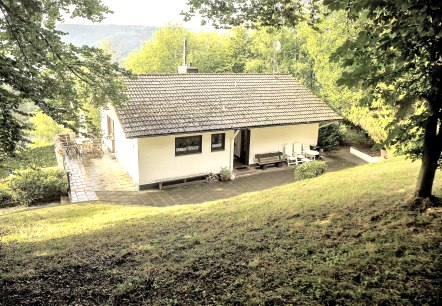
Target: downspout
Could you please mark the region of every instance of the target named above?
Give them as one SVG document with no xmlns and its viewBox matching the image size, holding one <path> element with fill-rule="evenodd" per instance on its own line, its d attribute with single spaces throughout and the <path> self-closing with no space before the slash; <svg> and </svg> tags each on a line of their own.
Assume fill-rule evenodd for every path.
<svg viewBox="0 0 442 306">
<path fill-rule="evenodd" d="M 231 140 L 230 149 L 230 166 L 229 164 L 230 171 L 233 171 L 233 167 L 234 151 L 234 142 L 236 137 L 240 131 L 241 130 L 236 130 L 235 129 L 234 134 Z"/>
</svg>

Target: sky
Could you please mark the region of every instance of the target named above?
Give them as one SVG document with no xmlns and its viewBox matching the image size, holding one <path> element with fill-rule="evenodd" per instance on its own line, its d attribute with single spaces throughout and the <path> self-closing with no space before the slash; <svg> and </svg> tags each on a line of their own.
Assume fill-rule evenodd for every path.
<svg viewBox="0 0 442 306">
<path fill-rule="evenodd" d="M 197 17 L 193 18 L 190 22 L 184 22 L 180 12 L 187 9 L 186 0 L 106 0 L 102 0 L 102 3 L 108 6 L 114 13 L 109 15 L 100 24 L 136 25 L 155 26 L 163 26 L 169 23 L 178 23 L 189 28 L 199 28 L 200 26 L 201 19 Z M 65 23 L 86 24 L 91 24 L 90 21 L 78 18 L 73 19 L 65 18 Z"/>
</svg>

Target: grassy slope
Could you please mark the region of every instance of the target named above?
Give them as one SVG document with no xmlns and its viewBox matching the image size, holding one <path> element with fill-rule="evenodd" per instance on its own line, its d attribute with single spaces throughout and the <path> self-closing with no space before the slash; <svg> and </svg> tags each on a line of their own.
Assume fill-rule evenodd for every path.
<svg viewBox="0 0 442 306">
<path fill-rule="evenodd" d="M 232 199 L 196 205 L 161 208 L 98 204 L 68 205 L 29 210 L 11 209 L 0 211 L 0 304 L 32 303 L 127 304 L 129 300 L 134 304 L 243 304 L 376 304 L 437 304 L 441 302 L 441 283 L 442 213 L 439 209 L 416 214 L 404 206 L 412 193 L 418 166 L 402 159 L 394 159 L 389 161 L 328 174 L 316 179 L 299 182 L 267 191 L 246 194 Z M 435 194 L 442 196 L 442 182 L 440 174 L 436 179 Z"/>
</svg>

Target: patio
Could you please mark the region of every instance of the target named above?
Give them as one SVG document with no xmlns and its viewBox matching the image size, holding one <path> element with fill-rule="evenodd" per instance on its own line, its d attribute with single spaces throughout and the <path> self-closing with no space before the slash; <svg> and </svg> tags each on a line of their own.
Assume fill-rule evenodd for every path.
<svg viewBox="0 0 442 306">
<path fill-rule="evenodd" d="M 133 184 L 130 178 L 126 173 L 122 166 L 108 154 L 101 156 L 85 156 L 82 158 L 66 155 L 64 161 L 65 169 L 69 172 L 70 178 L 70 201 L 74 203 L 100 200 L 96 193 L 97 191 L 134 191 L 139 190 L 137 186 Z"/>
<path fill-rule="evenodd" d="M 218 182 L 207 184 L 190 185 L 161 190 L 154 189 L 142 191 L 138 191 L 138 186 L 134 185 L 122 166 L 107 153 L 103 157 L 87 156 L 82 158 L 67 156 L 64 162 L 66 170 L 70 172 L 70 198 L 72 203 L 76 203 L 99 200 L 106 202 L 113 202 L 123 204 L 142 204 L 152 206 L 164 206 L 192 204 L 232 197 L 243 193 L 257 191 L 291 183 L 293 182 L 293 167 L 285 166 L 281 168 L 272 167 L 265 170 L 257 170 L 252 173 L 238 176 L 235 180 L 228 182 Z M 328 165 L 328 172 L 337 171 L 359 165 L 366 164 L 366 162 L 350 154 L 348 148 L 341 148 L 339 151 L 327 154 L 324 159 Z"/>
</svg>

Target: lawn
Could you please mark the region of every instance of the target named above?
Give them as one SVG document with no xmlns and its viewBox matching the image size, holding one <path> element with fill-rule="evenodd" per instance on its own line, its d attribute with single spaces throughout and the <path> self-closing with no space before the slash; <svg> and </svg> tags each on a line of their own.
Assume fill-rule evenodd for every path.
<svg viewBox="0 0 442 306">
<path fill-rule="evenodd" d="M 261 192 L 248 193 L 231 199 L 194 205 L 163 207 L 113 205 L 102 203 L 56 206 L 29 209 L 15 208 L 0 210 L 0 304 L 64 305 L 69 304 L 85 305 L 100 304 L 128 305 L 153 304 L 238 304 L 286 305 L 291 304 L 316 305 L 320 304 L 375 305 L 440 305 L 442 298 L 442 211 L 434 208 L 422 213 L 411 211 L 406 204 L 412 194 L 419 165 L 399 158 L 388 161 L 327 174 L 315 179 L 303 181 Z M 435 194 L 442 197 L 442 180 L 439 172 L 435 186 Z"/>
<path fill-rule="evenodd" d="M 25 149 L 24 151 L 18 154 L 18 157 L 14 158 L 7 158 L 1 166 L 0 169 L 0 179 L 7 177 L 9 174 L 9 170 L 15 170 L 27 167 L 34 167 L 38 168 L 45 167 L 53 167 L 57 166 L 57 162 L 55 154 L 53 145 L 48 145 L 50 146 L 45 146 Z"/>
</svg>

